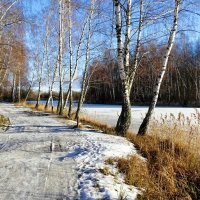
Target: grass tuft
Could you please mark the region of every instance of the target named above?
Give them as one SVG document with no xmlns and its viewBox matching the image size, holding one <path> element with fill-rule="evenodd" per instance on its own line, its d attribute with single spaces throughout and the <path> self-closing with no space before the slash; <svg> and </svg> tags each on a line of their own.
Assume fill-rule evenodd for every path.
<svg viewBox="0 0 200 200">
<path fill-rule="evenodd" d="M 91 118 L 88 116 L 81 114 L 80 119 L 81 123 L 84 124 L 88 124 L 94 128 L 103 131 L 103 133 L 114 135 L 116 134 L 115 131 L 116 130 L 112 127 L 106 124 L 104 124 L 100 122 L 97 120 L 95 120 Z"/>
<path fill-rule="evenodd" d="M 11 124 L 10 119 L 7 117 L 3 115 L 0 115 L 0 128 L 4 130 L 5 131 L 7 131 L 9 127 Z"/>
</svg>

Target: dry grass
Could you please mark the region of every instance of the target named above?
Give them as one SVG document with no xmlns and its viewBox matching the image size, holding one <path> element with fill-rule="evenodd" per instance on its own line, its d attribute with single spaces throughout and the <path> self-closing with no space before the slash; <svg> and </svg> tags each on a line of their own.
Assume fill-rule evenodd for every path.
<svg viewBox="0 0 200 200">
<path fill-rule="evenodd" d="M 46 109 L 45 106 L 46 105 L 40 104 L 39 105 L 36 109 L 35 104 L 31 103 L 27 103 L 21 102 L 22 103 L 17 103 L 14 105 L 19 106 L 23 106 L 29 108 L 33 109 L 32 110 L 45 112 L 55 114 L 57 114 L 57 108 L 55 107 L 53 107 L 53 110 L 51 106 L 48 106 Z M 64 109 L 64 112 L 62 116 L 60 117 L 67 117 L 67 109 Z"/>
<path fill-rule="evenodd" d="M 106 124 L 104 124 L 100 122 L 97 120 L 95 120 L 91 118 L 88 116 L 81 114 L 80 119 L 81 123 L 84 124 L 88 124 L 92 126 L 93 128 L 98 129 L 102 131 L 103 131 L 103 133 L 114 135 L 115 135 L 115 131 L 114 128 Z"/>
<path fill-rule="evenodd" d="M 106 166 L 103 168 L 98 169 L 100 173 L 104 174 L 105 175 L 109 175 L 110 173 L 109 168 Z"/>
<path fill-rule="evenodd" d="M 138 199 L 147 199 L 152 200 L 156 199 L 169 200 L 187 200 L 191 199 L 198 200 L 200 199 L 200 136 L 198 124 L 193 126 L 185 123 L 183 127 L 183 119 L 179 119 L 176 124 L 168 126 L 164 123 L 159 127 L 157 122 L 152 124 L 148 135 L 141 137 L 130 133 L 126 136 L 131 142 L 135 144 L 139 152 L 146 159 L 146 163 L 136 157 L 132 156 L 126 159 L 117 159 L 117 165 L 119 170 L 125 174 L 125 180 L 127 184 L 131 184 L 144 189 L 143 195 L 138 197 Z M 199 115 L 197 112 L 195 116 L 198 122 Z"/>
</svg>

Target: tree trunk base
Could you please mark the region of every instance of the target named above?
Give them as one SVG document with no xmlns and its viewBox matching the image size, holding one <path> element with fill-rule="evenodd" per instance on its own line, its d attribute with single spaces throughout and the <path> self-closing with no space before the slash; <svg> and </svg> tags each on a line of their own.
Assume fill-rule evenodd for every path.
<svg viewBox="0 0 200 200">
<path fill-rule="evenodd" d="M 127 106 L 122 106 L 122 110 L 116 126 L 115 130 L 117 134 L 117 135 L 122 136 L 124 137 L 126 134 L 130 126 L 131 122 L 131 109 L 130 105 L 125 105 Z"/>
<path fill-rule="evenodd" d="M 148 129 L 148 128 L 150 121 L 151 114 L 147 113 L 147 114 L 139 128 L 138 133 L 137 135 L 142 136 L 143 136 L 147 133 Z"/>
</svg>

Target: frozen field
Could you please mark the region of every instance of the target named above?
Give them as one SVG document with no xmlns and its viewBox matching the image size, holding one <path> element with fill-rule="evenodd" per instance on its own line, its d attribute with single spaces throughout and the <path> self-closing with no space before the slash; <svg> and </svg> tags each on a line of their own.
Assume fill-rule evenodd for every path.
<svg viewBox="0 0 200 200">
<path fill-rule="evenodd" d="M 86 104 L 82 110 L 82 114 L 83 113 L 87 115 L 91 118 L 95 120 L 97 120 L 110 125 L 111 126 L 115 126 L 117 122 L 117 120 L 121 110 L 121 107 L 116 105 L 108 105 Z M 159 121 L 163 120 L 161 119 L 163 118 L 167 118 L 168 120 L 172 120 L 173 123 L 175 121 L 174 120 L 178 118 L 179 114 L 182 113 L 182 118 L 184 117 L 186 121 L 187 119 L 191 120 L 191 124 L 196 124 L 200 123 L 195 117 L 196 112 L 200 112 L 200 108 L 170 107 L 157 107 L 155 110 L 154 114 L 154 118 Z M 131 130 L 135 132 L 137 131 L 147 111 L 148 107 L 139 106 L 136 106 L 132 107 L 132 117 L 130 129 Z"/>
</svg>

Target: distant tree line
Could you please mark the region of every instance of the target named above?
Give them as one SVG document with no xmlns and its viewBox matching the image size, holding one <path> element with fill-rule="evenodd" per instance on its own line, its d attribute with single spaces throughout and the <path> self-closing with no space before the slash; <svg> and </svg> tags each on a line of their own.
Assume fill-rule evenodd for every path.
<svg viewBox="0 0 200 200">
<path fill-rule="evenodd" d="M 170 57 L 166 74 L 161 87 L 158 103 L 162 105 L 200 106 L 200 42 L 193 45 L 187 42 L 187 39 L 183 36 L 179 42 L 174 46 L 173 51 Z M 114 51 L 107 49 L 105 52 L 103 57 L 94 61 L 90 68 L 89 73 L 91 77 L 89 81 L 89 87 L 86 101 L 92 103 L 121 103 L 121 85 L 119 80 L 119 76 L 116 57 Z M 154 85 L 160 69 L 161 63 L 161 58 L 163 55 L 163 47 L 161 47 L 155 43 L 151 43 L 141 48 L 141 53 L 142 59 L 139 65 L 136 75 L 131 93 L 131 102 L 137 103 L 142 105 L 149 104 L 152 97 Z M 130 59 L 132 64 L 134 56 L 133 53 Z"/>
</svg>

